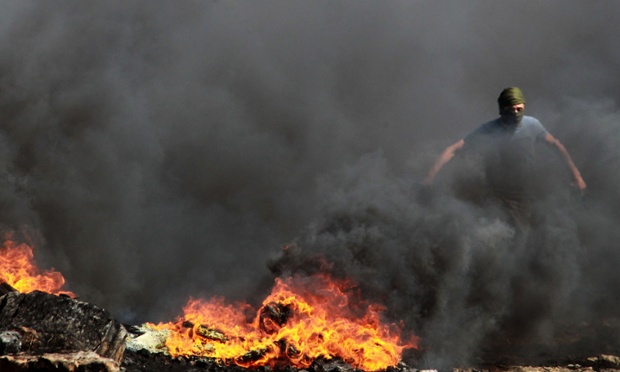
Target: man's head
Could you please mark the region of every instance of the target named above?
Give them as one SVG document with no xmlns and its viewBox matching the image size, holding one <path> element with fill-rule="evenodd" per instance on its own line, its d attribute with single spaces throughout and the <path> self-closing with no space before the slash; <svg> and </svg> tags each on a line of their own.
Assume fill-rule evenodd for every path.
<svg viewBox="0 0 620 372">
<path fill-rule="evenodd" d="M 525 101 L 522 91 L 517 87 L 510 87 L 503 90 L 498 98 L 498 103 L 501 117 L 503 122 L 507 124 L 519 124 L 521 121 L 524 113 Z"/>
</svg>

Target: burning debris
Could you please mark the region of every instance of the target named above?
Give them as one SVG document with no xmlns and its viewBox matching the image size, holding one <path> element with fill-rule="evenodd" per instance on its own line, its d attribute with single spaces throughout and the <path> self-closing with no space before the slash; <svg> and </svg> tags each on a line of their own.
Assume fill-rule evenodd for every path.
<svg viewBox="0 0 620 372">
<path fill-rule="evenodd" d="M 368 305 L 358 313 L 354 312 L 344 285 L 326 276 L 317 275 L 310 278 L 276 279 L 276 285 L 252 320 L 247 320 L 246 311 L 250 305 L 227 306 L 219 299 L 209 302 L 191 299 L 184 310 L 184 316 L 172 323 L 149 324 L 155 330 L 168 330 L 172 333 L 165 341 L 171 356 L 201 356 L 220 360 L 227 364 L 246 367 L 273 366 L 284 364 L 300 368 L 307 368 L 317 359 L 341 359 L 356 368 L 367 370 L 380 370 L 399 363 L 404 348 L 416 346 L 414 342 L 408 343 L 402 342 L 397 326 L 381 324 L 379 307 Z"/>
<path fill-rule="evenodd" d="M 271 293 L 249 319 L 251 307 L 246 304 L 226 305 L 222 299 L 207 301 L 190 299 L 182 315 L 176 322 L 124 327 L 102 309 L 70 297 L 55 286 L 56 295 L 31 288 L 30 293 L 21 293 L 13 286 L 32 280 L 10 276 L 13 281 L 0 283 L 0 371 L 74 371 L 131 372 L 146 371 L 193 372 L 204 371 L 241 372 L 248 369 L 318 372 L 352 372 L 367 371 L 408 372 L 419 371 L 404 364 L 401 359 L 404 351 L 415 352 L 416 340 L 403 342 L 398 328 L 380 321 L 381 308 L 352 299 L 352 286 L 323 275 L 316 275 L 311 277 L 278 279 Z M 594 357 L 579 357 L 554 368 L 559 371 L 620 370 L 619 358 L 606 351 Z M 513 371 L 525 369 L 498 362 L 493 365 L 481 363 L 478 369 Z M 35 269 L 21 270 L 12 265 L 13 272 L 28 272 L 38 277 L 42 275 Z M 21 247 L 20 251 L 32 259 L 31 252 Z M 526 367 L 532 371 L 542 371 L 541 367 Z M 30 265 L 31 261 L 22 259 L 22 264 Z M 1 256 L 7 257 L 6 244 Z M 455 371 L 471 371 L 471 369 L 455 369 Z"/>
<path fill-rule="evenodd" d="M 29 355 L 58 353 L 66 355 L 67 360 L 76 360 L 78 352 L 94 352 L 119 364 L 123 358 L 126 345 L 130 352 L 141 352 L 166 354 L 174 358 L 188 358 L 241 367 L 283 366 L 308 368 L 319 360 L 333 361 L 340 360 L 352 369 L 379 370 L 398 363 L 403 349 L 415 345 L 402 343 L 397 328 L 380 324 L 379 307 L 369 305 L 361 312 L 351 312 L 346 286 L 326 276 L 301 279 L 276 279 L 276 285 L 252 320 L 247 317 L 250 306 L 246 304 L 225 305 L 221 298 L 209 302 L 191 299 L 185 309 L 185 315 L 176 322 L 128 328 L 130 333 L 103 310 L 72 298 L 73 293 L 60 291 L 65 279 L 53 270 L 41 273 L 33 263 L 32 249 L 26 245 L 7 242 L 0 252 L 3 282 L 0 286 L 0 336 L 2 352 L 10 355 L 2 359 L 4 363 L 32 367 L 34 358 L 26 357 L 14 358 L 15 353 Z M 50 358 L 36 360 L 44 365 L 51 363 Z"/>
<path fill-rule="evenodd" d="M 261 308 L 259 315 L 259 326 L 266 334 L 272 334 L 278 331 L 281 327 L 285 325 L 287 321 L 293 314 L 292 309 L 288 306 L 273 302 L 266 304 Z"/>
<path fill-rule="evenodd" d="M 218 330 L 214 329 L 208 327 L 203 325 L 199 325 L 195 330 L 197 335 L 208 340 L 217 341 L 223 343 L 227 342 L 229 339 L 224 333 Z"/>
</svg>

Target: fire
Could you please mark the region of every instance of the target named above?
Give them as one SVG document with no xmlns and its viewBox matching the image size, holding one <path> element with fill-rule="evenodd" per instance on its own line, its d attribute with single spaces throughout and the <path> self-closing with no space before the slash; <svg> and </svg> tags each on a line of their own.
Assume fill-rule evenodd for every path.
<svg viewBox="0 0 620 372">
<path fill-rule="evenodd" d="M 10 240 L 5 240 L 0 249 L 0 283 L 5 282 L 20 292 L 27 293 L 37 290 L 54 294 L 62 294 L 75 297 L 73 293 L 60 290 L 65 282 L 64 277 L 58 272 L 52 269 L 41 273 L 33 261 L 33 251 L 31 247 L 24 243 L 18 244 Z"/>
<path fill-rule="evenodd" d="M 398 363 L 405 348 L 416 347 L 415 340 L 405 344 L 401 339 L 400 330 L 394 325 L 381 324 L 380 319 L 381 308 L 375 305 L 360 306 L 353 304 L 348 294 L 350 287 L 346 282 L 338 282 L 325 275 L 303 278 L 277 279 L 271 294 L 263 301 L 262 306 L 252 321 L 248 321 L 246 315 L 251 308 L 247 303 L 235 306 L 224 304 L 223 299 L 217 298 L 210 301 L 191 299 L 184 308 L 184 316 L 171 323 L 150 324 L 153 328 L 171 330 L 166 344 L 172 356 L 191 355 L 215 358 L 227 363 L 248 367 L 255 367 L 285 362 L 299 368 L 307 368 L 317 358 L 340 358 L 354 367 L 368 371 L 383 370 Z"/>
</svg>

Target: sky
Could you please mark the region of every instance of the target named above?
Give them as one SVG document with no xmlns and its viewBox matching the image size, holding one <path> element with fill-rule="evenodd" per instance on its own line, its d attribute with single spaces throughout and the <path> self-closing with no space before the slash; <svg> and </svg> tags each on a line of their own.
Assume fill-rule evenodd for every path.
<svg viewBox="0 0 620 372">
<path fill-rule="evenodd" d="M 401 320 L 422 339 L 432 366 L 465 361 L 492 336 L 510 331 L 521 337 L 549 337 L 560 331 L 560 323 L 589 322 L 617 313 L 620 255 L 617 251 L 620 199 L 616 191 L 620 185 L 620 65 L 620 3 L 611 0 L 489 1 L 220 1 L 46 2 L 1 0 L 0 23 L 0 233 L 31 241 L 41 267 L 53 267 L 65 276 L 70 290 L 128 322 L 167 320 L 179 314 L 188 296 L 260 302 L 272 285 L 274 276 L 314 272 L 318 256 L 327 257 L 334 271 L 357 280 L 367 296 L 386 305 L 390 318 Z M 537 225 L 529 249 L 513 249 L 517 230 L 463 195 L 477 190 L 458 161 L 445 168 L 430 192 L 418 184 L 443 148 L 497 115 L 497 95 L 507 86 L 521 86 L 526 98 L 526 114 L 537 117 L 567 148 L 589 187 L 583 197 L 555 177 L 537 176 L 537 180 L 552 190 L 539 203 L 545 222 Z"/>
</svg>

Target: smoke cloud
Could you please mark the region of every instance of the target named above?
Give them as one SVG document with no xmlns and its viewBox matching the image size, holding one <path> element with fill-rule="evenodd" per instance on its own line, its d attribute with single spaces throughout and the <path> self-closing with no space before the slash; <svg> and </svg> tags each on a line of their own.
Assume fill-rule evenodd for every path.
<svg viewBox="0 0 620 372">
<path fill-rule="evenodd" d="M 258 301 L 271 286 L 273 275 L 313 272 L 325 256 L 335 274 L 355 278 L 366 295 L 386 305 L 390 319 L 404 319 L 407 329 L 422 337 L 424 360 L 433 368 L 465 362 L 502 334 L 535 341 L 552 339 L 567 325 L 594 323 L 618 313 L 620 217 L 620 161 L 619 60 L 620 4 L 614 1 L 439 1 L 358 1 L 164 2 L 42 2 L 0 1 L 0 224 L 3 232 L 16 232 L 34 241 L 36 260 L 63 273 L 71 290 L 129 322 L 167 320 L 176 315 L 188 297 L 224 296 L 231 300 Z M 501 218 L 502 212 L 471 201 L 478 190 L 475 169 L 457 159 L 444 168 L 431 191 L 416 186 L 442 148 L 497 115 L 496 97 L 507 86 L 521 86 L 527 99 L 527 114 L 536 117 L 566 146 L 590 187 L 583 198 L 572 191 L 566 173 L 538 178 L 548 192 L 537 203 L 542 222 L 534 226 L 527 248 L 517 249 L 518 230 Z M 562 169 L 563 163 L 549 154 L 549 169 Z M 292 242 L 295 249 L 279 249 Z"/>
</svg>

